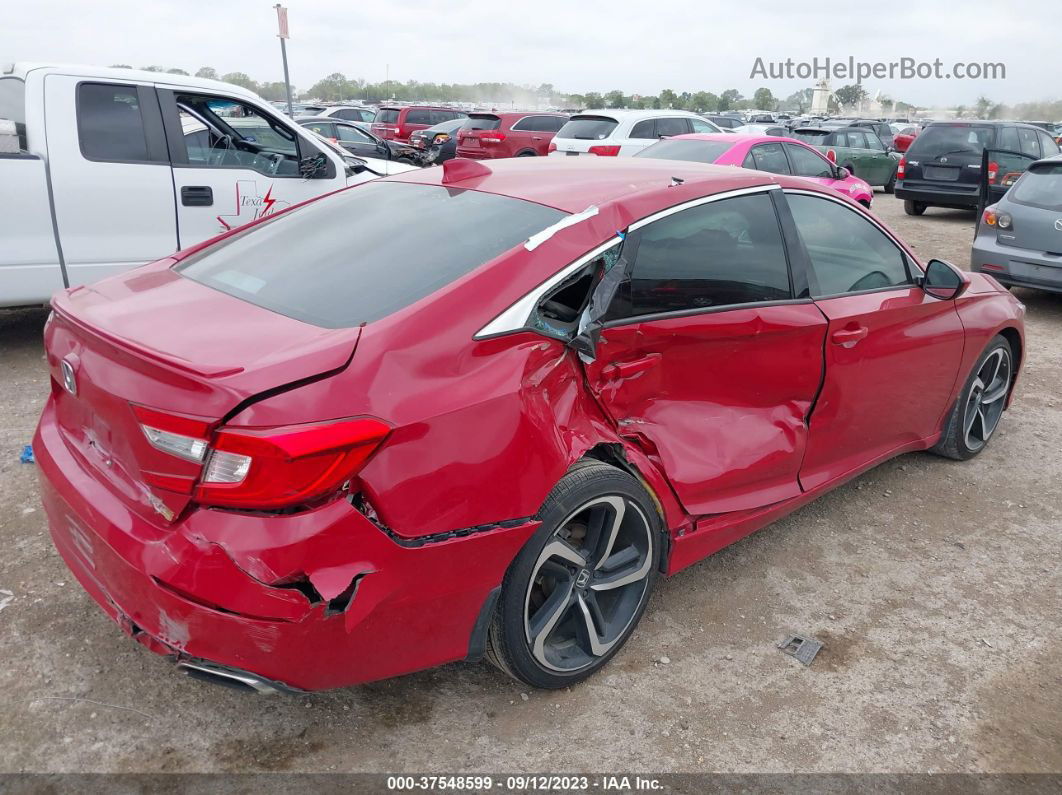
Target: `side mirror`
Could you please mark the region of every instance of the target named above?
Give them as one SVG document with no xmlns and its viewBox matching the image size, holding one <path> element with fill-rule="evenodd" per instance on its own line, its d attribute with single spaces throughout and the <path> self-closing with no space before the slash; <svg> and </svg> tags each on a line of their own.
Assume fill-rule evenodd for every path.
<svg viewBox="0 0 1062 795">
<path fill-rule="evenodd" d="M 952 264 L 938 259 L 932 259 L 928 264 L 921 282 L 922 289 L 929 295 L 940 300 L 953 300 L 960 296 L 969 286 L 970 280 L 967 274 Z"/>
<path fill-rule="evenodd" d="M 386 143 L 379 141 L 376 146 L 376 150 L 380 155 L 382 159 L 390 159 L 390 150 Z"/>
<path fill-rule="evenodd" d="M 835 179 L 842 180 L 849 178 L 851 176 L 851 172 L 847 168 L 843 167 L 838 167 L 836 171 L 836 175 Z"/>
</svg>

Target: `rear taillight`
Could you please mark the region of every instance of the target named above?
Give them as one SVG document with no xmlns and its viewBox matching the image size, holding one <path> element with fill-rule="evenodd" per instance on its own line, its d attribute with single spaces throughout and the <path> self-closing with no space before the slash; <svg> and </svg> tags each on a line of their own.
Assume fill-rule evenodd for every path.
<svg viewBox="0 0 1062 795">
<path fill-rule="evenodd" d="M 557 151 L 558 148 L 555 142 L 551 141 L 548 146 L 547 150 L 547 154 L 552 152 Z"/>
<path fill-rule="evenodd" d="M 207 439 L 210 429 L 210 424 L 202 420 L 156 411 L 142 406 L 134 405 L 133 410 L 149 443 L 158 450 L 195 463 L 200 463 L 204 460 L 208 447 Z"/>
<path fill-rule="evenodd" d="M 248 509 L 272 509 L 311 502 L 338 492 L 362 467 L 390 433 L 390 426 L 375 418 L 355 418 L 269 428 L 222 427 L 212 433 L 207 422 L 133 406 L 148 441 L 158 450 L 203 465 L 197 482 L 185 477 L 144 473 L 145 479 L 154 486 L 192 495 L 202 505 Z"/>
<path fill-rule="evenodd" d="M 359 418 L 331 422 L 263 429 L 243 429 L 223 428 L 217 432 L 195 495 L 196 501 L 208 505 L 245 508 L 274 508 L 303 503 L 336 491 L 362 467 L 390 432 L 390 427 L 377 419 Z"/>
<path fill-rule="evenodd" d="M 994 162 L 990 162 L 988 166 L 988 184 L 995 184 L 998 174 L 999 168 L 998 163 Z"/>
<path fill-rule="evenodd" d="M 897 179 L 903 179 L 905 175 L 906 163 L 906 158 L 904 157 L 899 160 L 897 167 L 896 176 Z"/>
<path fill-rule="evenodd" d="M 437 145 L 442 144 L 450 140 L 451 136 L 445 133 L 439 133 L 441 134 L 436 134 L 432 142 Z"/>
<path fill-rule="evenodd" d="M 490 144 L 494 144 L 503 143 L 507 136 L 502 132 L 494 130 L 480 132 L 479 137 L 481 143 Z"/>
<path fill-rule="evenodd" d="M 1013 218 L 1007 213 L 997 211 L 994 206 L 985 209 L 981 220 L 985 225 L 1003 230 L 1010 230 L 1013 226 Z"/>
<path fill-rule="evenodd" d="M 618 156 L 621 147 L 617 145 L 597 145 L 589 147 L 588 152 L 598 156 Z"/>
</svg>

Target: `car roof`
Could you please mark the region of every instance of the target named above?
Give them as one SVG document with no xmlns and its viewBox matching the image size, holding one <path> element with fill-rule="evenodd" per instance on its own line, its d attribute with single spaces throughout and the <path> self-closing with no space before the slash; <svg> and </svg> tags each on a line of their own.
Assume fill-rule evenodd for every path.
<svg viewBox="0 0 1062 795">
<path fill-rule="evenodd" d="M 635 120 L 665 116 L 677 116 L 703 118 L 698 114 L 683 110 L 647 109 L 600 109 L 588 109 L 572 115 L 577 116 L 590 115 L 612 117 L 618 121 Z"/>
<path fill-rule="evenodd" d="M 25 80 L 30 73 L 39 70 L 45 70 L 52 73 L 81 77 L 125 81 L 145 82 L 178 87 L 208 89 L 215 91 L 223 91 L 228 94 L 256 99 L 265 102 L 260 96 L 245 88 L 221 81 L 168 73 L 131 69 L 71 64 L 34 62 L 11 62 L 0 65 L 0 76 L 14 76 Z"/>
<path fill-rule="evenodd" d="M 457 109 L 445 106 L 439 105 L 411 104 L 413 105 L 388 105 L 387 104 L 379 106 L 379 110 L 392 110 L 419 109 L 444 110 L 465 113 L 465 111 L 461 111 Z"/>
<path fill-rule="evenodd" d="M 524 117 L 532 115 L 539 116 L 546 116 L 567 117 L 569 114 L 553 111 L 472 111 L 467 114 L 471 117 L 492 116 L 501 119 Z"/>
<path fill-rule="evenodd" d="M 690 133 L 667 137 L 662 140 L 697 140 L 736 143 L 784 142 L 795 143 L 802 146 L 807 146 L 804 142 L 785 136 L 773 136 L 764 134 L 742 133 Z M 776 125 L 763 125 L 767 126 L 778 126 Z"/>
<path fill-rule="evenodd" d="M 649 213 L 690 200 L 690 189 L 695 187 L 702 196 L 744 188 L 776 184 L 806 188 L 806 181 L 751 170 L 683 161 L 643 158 L 613 158 L 581 157 L 577 158 L 516 158 L 493 161 L 488 165 L 476 160 L 483 170 L 468 178 L 444 183 L 449 163 L 468 162 L 459 160 L 451 161 L 442 168 L 420 169 L 385 178 L 379 182 L 399 182 L 472 189 L 538 203 L 571 213 L 581 212 L 591 206 L 621 205 L 637 202 L 639 209 L 648 208 Z M 682 191 L 671 190 L 675 179 L 681 180 Z"/>
</svg>

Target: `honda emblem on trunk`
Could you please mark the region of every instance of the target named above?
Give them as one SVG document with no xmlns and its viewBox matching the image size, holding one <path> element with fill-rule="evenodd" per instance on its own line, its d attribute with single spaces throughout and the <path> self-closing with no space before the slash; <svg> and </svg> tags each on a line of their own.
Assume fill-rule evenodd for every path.
<svg viewBox="0 0 1062 795">
<path fill-rule="evenodd" d="M 61 361 L 61 368 L 63 387 L 72 395 L 77 396 L 77 383 L 74 364 L 65 359 Z"/>
</svg>

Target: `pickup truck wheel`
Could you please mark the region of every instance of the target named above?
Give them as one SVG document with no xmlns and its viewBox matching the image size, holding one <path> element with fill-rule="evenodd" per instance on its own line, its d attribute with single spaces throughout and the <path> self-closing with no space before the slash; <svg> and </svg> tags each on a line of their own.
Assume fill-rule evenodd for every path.
<svg viewBox="0 0 1062 795">
<path fill-rule="evenodd" d="M 913 216 L 920 216 L 924 214 L 927 208 L 927 203 L 910 200 L 905 200 L 904 205 L 905 214 Z"/>
</svg>

